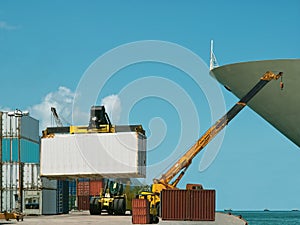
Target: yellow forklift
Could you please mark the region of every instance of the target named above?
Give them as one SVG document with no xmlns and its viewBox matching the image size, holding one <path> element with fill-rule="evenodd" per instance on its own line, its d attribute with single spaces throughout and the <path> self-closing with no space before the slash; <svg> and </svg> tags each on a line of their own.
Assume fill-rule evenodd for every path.
<svg viewBox="0 0 300 225">
<path fill-rule="evenodd" d="M 111 181 L 107 179 L 106 184 L 103 190 L 104 191 L 101 191 L 99 196 L 93 197 L 90 200 L 90 210 L 89 210 L 91 215 L 99 215 L 103 212 L 101 211 L 105 211 L 110 215 L 125 215 L 125 214 L 127 210 L 127 196 L 124 192 L 124 189 L 123 184 L 119 183 L 120 182 Z"/>
<path fill-rule="evenodd" d="M 16 219 L 17 221 L 21 221 L 19 220 L 23 221 L 24 216 L 25 215 L 19 212 L 8 212 L 4 211 L 6 212 L 0 213 L 0 219 L 6 219 L 4 220 L 9 221 L 11 219 Z"/>
</svg>

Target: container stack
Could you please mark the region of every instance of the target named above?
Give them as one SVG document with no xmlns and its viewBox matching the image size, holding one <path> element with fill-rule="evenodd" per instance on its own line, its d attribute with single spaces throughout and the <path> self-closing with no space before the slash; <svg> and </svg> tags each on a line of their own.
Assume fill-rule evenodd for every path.
<svg viewBox="0 0 300 225">
<path fill-rule="evenodd" d="M 215 221 L 215 190 L 163 190 L 161 194 L 161 216 L 162 220 L 179 220 L 202 221 Z"/>
<path fill-rule="evenodd" d="M 23 194 L 24 198 L 23 199 L 23 212 L 27 215 L 48 215 L 61 214 L 65 214 L 69 213 L 68 186 L 68 181 L 63 181 L 51 180 L 44 178 L 39 178 L 42 184 L 35 189 L 31 188 L 32 189 L 24 189 Z"/>
<path fill-rule="evenodd" d="M 89 183 L 90 191 L 89 195 L 95 197 L 100 195 L 100 191 L 101 193 L 103 189 L 103 180 L 102 179 L 98 180 L 90 180 L 90 185 Z"/>
<path fill-rule="evenodd" d="M 0 186 L 0 212 L 7 211 L 9 212 L 18 209 L 24 210 L 24 193 L 31 191 L 36 191 L 33 194 L 37 196 L 37 192 L 41 186 L 41 181 L 39 177 L 40 169 L 39 163 L 40 155 L 39 121 L 18 110 L 11 112 L 4 112 L 0 111 Z M 38 204 L 30 206 L 36 208 Z"/>
<path fill-rule="evenodd" d="M 41 187 L 41 181 L 39 175 L 38 176 L 39 170 L 39 164 L 29 163 L 23 163 L 19 167 L 19 163 L 15 162 L 9 163 L 11 162 L 4 162 L 1 167 L 2 171 L 1 196 L 1 203 L 2 201 L 1 207 L 3 211 L 11 211 L 19 206 L 17 204 L 19 196 L 20 186 L 21 183 L 23 197 L 25 192 L 30 191 L 38 191 Z M 19 170 L 21 167 L 21 172 L 20 170 L 22 180 L 19 183 Z"/>
<path fill-rule="evenodd" d="M 11 162 L 34 163 L 39 163 L 40 159 L 40 148 L 39 125 L 39 121 L 27 115 L 21 117 L 14 114 L 14 112 L 10 113 L 0 111 L 0 132 L 1 144 L 0 148 L 2 160 L 2 162 Z M 19 152 L 20 154 L 20 160 L 19 157 Z"/>
<path fill-rule="evenodd" d="M 82 179 L 77 182 L 77 196 L 78 210 L 89 210 L 90 195 L 89 193 L 90 187 L 90 183 L 88 179 Z"/>
<path fill-rule="evenodd" d="M 150 205 L 148 200 L 146 199 L 132 199 L 132 223 L 135 224 L 150 224 Z"/>
<path fill-rule="evenodd" d="M 90 198 L 93 197 L 99 196 L 101 191 L 103 188 L 103 179 L 92 179 L 94 180 L 88 179 L 78 179 L 77 186 L 77 198 L 78 210 L 89 210 L 90 204 Z"/>
<path fill-rule="evenodd" d="M 49 180 L 45 178 L 40 178 L 40 148 L 39 125 L 39 121 L 31 117 L 26 113 L 17 110 L 13 112 L 4 112 L 0 111 L 0 195 L 0 212 L 20 210 L 26 214 L 34 215 L 49 214 L 68 213 L 68 186 L 66 181 Z"/>
</svg>

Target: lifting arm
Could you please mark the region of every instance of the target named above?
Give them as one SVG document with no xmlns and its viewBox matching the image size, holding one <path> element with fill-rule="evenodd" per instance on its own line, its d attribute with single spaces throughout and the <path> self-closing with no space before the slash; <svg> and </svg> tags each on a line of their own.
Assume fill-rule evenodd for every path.
<svg viewBox="0 0 300 225">
<path fill-rule="evenodd" d="M 277 80 L 282 76 L 282 72 L 276 75 L 273 73 L 268 71 L 263 75 L 258 83 L 238 102 L 220 119 L 210 128 L 206 132 L 173 166 L 164 174 L 158 179 L 154 179 L 154 184 L 161 184 L 163 187 L 163 189 L 175 188 L 192 162 L 193 158 L 218 134 L 246 105 L 266 84 L 273 79 Z M 177 177 L 174 182 L 170 184 L 171 181 L 176 175 Z M 178 176 L 178 174 L 181 170 L 181 172 Z"/>
</svg>

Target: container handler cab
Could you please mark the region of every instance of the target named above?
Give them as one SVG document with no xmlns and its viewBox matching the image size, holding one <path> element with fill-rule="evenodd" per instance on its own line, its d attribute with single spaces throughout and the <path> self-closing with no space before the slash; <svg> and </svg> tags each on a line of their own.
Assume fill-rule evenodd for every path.
<svg viewBox="0 0 300 225">
<path fill-rule="evenodd" d="M 274 79 L 276 80 L 282 77 L 282 72 L 276 75 L 273 73 L 268 71 L 262 76 L 257 84 L 242 98 L 222 117 L 200 137 L 197 141 L 171 168 L 158 179 L 154 179 L 150 190 L 145 190 L 141 192 L 138 196 L 138 198 L 143 199 L 147 199 L 150 203 L 150 223 L 158 223 L 159 221 L 158 217 L 160 210 L 160 194 L 163 190 L 168 189 L 178 189 L 176 186 L 184 175 L 188 168 L 191 164 L 193 159 L 214 137 L 236 116 L 257 93 L 270 81 Z M 196 184 L 188 184 L 186 189 L 202 189 L 202 185 Z M 282 82 L 280 84 L 281 89 L 283 87 Z"/>
<path fill-rule="evenodd" d="M 57 114 L 55 108 L 52 107 L 51 110 L 53 114 L 57 124 L 61 124 L 56 127 L 47 127 L 43 132 L 43 138 L 50 138 L 55 136 L 55 134 L 69 133 L 70 134 L 76 134 L 99 133 L 107 133 L 126 132 L 130 132 L 132 131 L 139 132 L 145 135 L 145 132 L 141 125 L 112 125 L 108 115 L 105 110 L 105 106 L 92 106 L 90 110 L 90 118 L 88 126 L 78 126 L 74 125 L 68 126 L 62 126 Z"/>
</svg>

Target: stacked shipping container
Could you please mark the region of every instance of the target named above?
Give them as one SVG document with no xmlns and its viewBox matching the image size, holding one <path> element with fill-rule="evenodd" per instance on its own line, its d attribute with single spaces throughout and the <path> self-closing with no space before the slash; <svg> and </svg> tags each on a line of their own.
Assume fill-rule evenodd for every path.
<svg viewBox="0 0 300 225">
<path fill-rule="evenodd" d="M 20 167 L 22 171 L 22 194 L 23 192 L 22 207 L 23 211 L 27 214 L 34 214 L 36 215 L 47 214 L 68 213 L 68 181 L 63 181 L 49 180 L 45 178 L 40 179 L 39 172 L 39 164 L 29 163 L 21 163 L 21 168 L 17 162 L 10 163 L 4 162 L 6 163 L 2 163 L 2 187 L 1 191 L 2 195 L 2 210 L 7 211 L 11 211 L 17 208 L 17 200 L 19 192 L 19 182 L 18 177 L 19 169 Z M 54 203 L 52 199 L 56 199 Z"/>
<path fill-rule="evenodd" d="M 1 125 L 0 129 L 2 142 L 1 151 L 2 162 L 17 162 L 19 161 L 18 157 L 20 149 L 21 162 L 28 163 L 39 163 L 40 155 L 39 156 L 40 150 L 39 125 L 39 121 L 29 116 L 24 116 L 20 117 L 10 114 L 7 112 L 0 112 L 1 119 Z"/>
<path fill-rule="evenodd" d="M 90 198 L 92 197 L 99 196 L 101 191 L 103 188 L 103 179 L 97 179 L 93 180 L 85 179 L 79 179 L 77 183 L 77 196 L 78 210 L 89 210 L 90 204 Z"/>
<path fill-rule="evenodd" d="M 1 191 L 2 197 L 2 210 L 9 211 L 16 208 L 16 202 L 19 190 L 19 169 L 22 168 L 22 182 L 23 190 L 37 190 L 41 188 L 41 181 L 39 175 L 38 176 L 39 170 L 39 164 L 27 163 L 23 164 L 19 167 L 19 164 L 16 162 L 13 163 L 2 163 L 2 187 Z"/>
<path fill-rule="evenodd" d="M 148 200 L 146 199 L 132 199 L 132 223 L 135 224 L 150 224 L 150 205 Z"/>
<path fill-rule="evenodd" d="M 39 135 L 39 121 L 27 115 L 25 115 L 20 111 L 16 111 L 14 112 L 0 112 L 0 164 L 1 162 L 0 171 L 0 183 L 1 187 L 0 198 L 0 210 L 3 211 L 5 210 L 10 211 L 17 207 L 20 208 L 20 205 L 16 205 L 16 202 L 24 203 L 23 192 L 19 190 L 32 190 L 37 189 L 40 184 L 40 180 L 38 180 L 39 166 L 39 148 L 40 144 Z"/>
<path fill-rule="evenodd" d="M 102 179 L 100 180 L 90 180 L 89 189 L 89 195 L 92 196 L 99 196 L 101 191 L 103 190 L 103 181 Z"/>
<path fill-rule="evenodd" d="M 90 198 L 89 192 L 90 186 L 89 187 L 90 182 L 88 180 L 84 180 L 82 181 L 78 181 L 77 184 L 77 196 L 78 210 L 89 210 L 89 206 Z"/>
<path fill-rule="evenodd" d="M 21 111 L 9 112 L 0 112 L 0 186 L 0 211 L 10 211 L 14 210 L 18 207 L 19 197 L 21 197 L 22 207 L 23 212 L 27 214 L 34 214 L 38 215 L 45 214 L 49 214 L 66 213 L 65 206 L 66 197 L 65 193 L 68 192 L 66 184 L 40 178 L 40 148 L 39 125 L 39 121 L 27 115 L 24 115 Z"/>
</svg>

